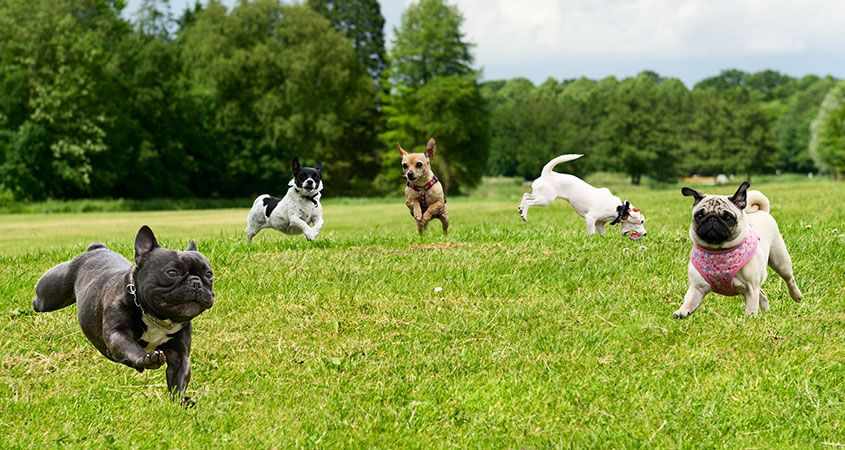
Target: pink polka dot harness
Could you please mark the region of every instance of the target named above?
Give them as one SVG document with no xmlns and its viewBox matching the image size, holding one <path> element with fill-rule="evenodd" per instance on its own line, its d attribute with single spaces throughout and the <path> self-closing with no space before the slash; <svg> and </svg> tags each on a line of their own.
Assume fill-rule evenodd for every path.
<svg viewBox="0 0 845 450">
<path fill-rule="evenodd" d="M 736 247 L 723 250 L 709 250 L 694 244 L 690 258 L 694 266 L 710 286 L 713 291 L 722 295 L 729 296 L 737 295 L 738 293 L 732 282 L 736 275 L 753 257 L 761 238 L 749 228 L 746 238 Z"/>
</svg>

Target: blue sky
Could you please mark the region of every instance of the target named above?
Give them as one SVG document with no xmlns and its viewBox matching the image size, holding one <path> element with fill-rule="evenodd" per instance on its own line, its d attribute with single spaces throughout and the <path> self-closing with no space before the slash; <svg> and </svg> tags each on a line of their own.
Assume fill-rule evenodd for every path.
<svg viewBox="0 0 845 450">
<path fill-rule="evenodd" d="M 770 68 L 796 76 L 812 73 L 845 77 L 845 0 L 452 0 L 464 14 L 466 37 L 473 43 L 477 66 L 481 67 L 485 80 L 523 76 L 539 83 L 549 77 L 561 79 L 583 76 L 598 78 L 611 75 L 625 77 L 649 68 L 663 75 L 677 77 L 690 84 L 730 67 L 753 71 Z M 387 23 L 385 31 L 389 42 L 405 7 L 414 0 L 381 0 L 382 11 Z M 194 0 L 170 0 L 174 12 L 178 12 Z M 141 0 L 130 0 L 129 15 Z M 229 6 L 236 0 L 223 0 Z"/>
</svg>

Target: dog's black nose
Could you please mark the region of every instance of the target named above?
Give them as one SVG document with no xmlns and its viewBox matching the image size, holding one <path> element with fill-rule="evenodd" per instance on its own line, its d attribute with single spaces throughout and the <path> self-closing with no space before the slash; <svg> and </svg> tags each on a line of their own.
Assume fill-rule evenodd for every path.
<svg viewBox="0 0 845 450">
<path fill-rule="evenodd" d="M 198 276 L 193 276 L 189 279 L 189 283 L 192 288 L 198 290 L 202 288 L 202 282 Z"/>
<path fill-rule="evenodd" d="M 413 180 L 415 177 L 414 173 L 410 171 L 406 173 L 406 175 L 408 179 Z"/>
</svg>

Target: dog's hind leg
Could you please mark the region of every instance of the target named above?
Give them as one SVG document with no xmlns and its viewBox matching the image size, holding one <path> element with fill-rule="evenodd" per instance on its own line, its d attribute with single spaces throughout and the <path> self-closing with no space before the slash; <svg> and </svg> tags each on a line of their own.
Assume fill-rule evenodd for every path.
<svg viewBox="0 0 845 450">
<path fill-rule="evenodd" d="M 39 312 L 48 312 L 57 310 L 70 305 L 76 302 L 74 291 L 75 275 L 75 270 L 71 261 L 59 264 L 48 271 L 38 280 L 36 287 L 36 296 L 32 303 L 34 311 Z"/>
<path fill-rule="evenodd" d="M 448 229 L 449 225 L 447 212 L 446 214 L 445 212 L 443 213 L 437 217 L 440 221 L 442 225 L 443 233 L 444 235 L 448 235 Z"/>
<path fill-rule="evenodd" d="M 798 303 L 802 298 L 802 293 L 798 287 L 794 276 L 791 258 L 787 250 L 786 245 L 782 237 L 778 234 L 774 240 L 771 247 L 769 257 L 768 264 L 787 284 L 791 298 Z"/>
</svg>

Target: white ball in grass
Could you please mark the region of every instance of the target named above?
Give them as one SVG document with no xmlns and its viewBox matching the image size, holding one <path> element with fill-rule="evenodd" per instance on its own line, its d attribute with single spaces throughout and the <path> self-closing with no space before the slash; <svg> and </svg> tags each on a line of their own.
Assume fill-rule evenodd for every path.
<svg viewBox="0 0 845 450">
<path fill-rule="evenodd" d="M 434 287 L 433 290 L 436 293 L 442 292 L 443 290 L 443 288 L 441 287 Z"/>
</svg>

